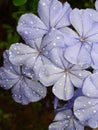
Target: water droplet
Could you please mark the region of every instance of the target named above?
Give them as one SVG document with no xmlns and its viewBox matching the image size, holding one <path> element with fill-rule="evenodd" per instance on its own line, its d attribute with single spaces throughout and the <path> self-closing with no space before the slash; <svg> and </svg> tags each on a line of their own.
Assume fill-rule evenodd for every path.
<svg viewBox="0 0 98 130">
<path fill-rule="evenodd" d="M 45 4 L 47 3 L 42 3 L 43 6 L 47 5 Z"/>
<path fill-rule="evenodd" d="M 93 110 L 93 113 L 96 113 L 96 110 Z"/>
<path fill-rule="evenodd" d="M 60 38 L 58 35 L 57 37 L 58 41 Z"/>
<path fill-rule="evenodd" d="M 33 21 L 29 22 L 32 24 L 33 24 Z"/>
<path fill-rule="evenodd" d="M 28 34 L 27 30 L 26 32 L 25 30 L 25 34 Z"/>
<path fill-rule="evenodd" d="M 80 78 L 82 75 L 80 72 L 79 74 Z"/>
</svg>

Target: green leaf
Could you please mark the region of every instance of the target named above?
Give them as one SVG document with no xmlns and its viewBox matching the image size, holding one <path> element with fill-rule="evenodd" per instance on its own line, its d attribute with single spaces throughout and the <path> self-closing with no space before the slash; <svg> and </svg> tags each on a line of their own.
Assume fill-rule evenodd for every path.
<svg viewBox="0 0 98 130">
<path fill-rule="evenodd" d="M 13 4 L 16 6 L 20 6 L 25 4 L 27 1 L 28 0 L 13 0 Z"/>
</svg>

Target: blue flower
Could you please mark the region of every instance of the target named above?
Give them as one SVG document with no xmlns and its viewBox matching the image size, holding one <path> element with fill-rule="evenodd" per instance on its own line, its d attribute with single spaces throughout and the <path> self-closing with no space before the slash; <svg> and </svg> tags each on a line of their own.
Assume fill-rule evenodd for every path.
<svg viewBox="0 0 98 130">
<path fill-rule="evenodd" d="M 92 61 L 91 54 L 90 56 L 92 45 L 92 44 L 98 42 L 98 22 L 96 22 L 90 17 L 92 17 L 88 11 L 86 10 L 80 9 L 82 10 L 80 10 L 76 8 L 75 10 L 74 8 L 70 14 L 70 20 L 72 25 L 76 31 L 76 32 L 71 29 L 67 28 L 67 30 L 63 28 L 64 29 L 60 29 L 64 34 L 65 32 L 64 36 L 65 34 L 65 39 L 68 47 L 66 48 L 65 53 L 65 58 L 69 61 L 74 64 L 79 64 L 83 65 L 86 64 L 91 65 Z"/>
<path fill-rule="evenodd" d="M 25 105 L 31 102 L 33 102 L 38 101 L 46 96 L 46 87 L 44 87 L 41 83 L 40 84 L 37 80 L 34 74 L 34 72 L 33 72 L 26 67 L 22 66 L 17 66 L 12 64 L 9 60 L 8 51 L 5 51 L 4 54 L 4 66 L 0 68 L 0 85 L 5 89 L 12 89 L 12 95 L 13 99 L 17 102 Z"/>
<path fill-rule="evenodd" d="M 40 67 L 44 65 L 45 64 L 50 64 L 49 54 L 48 54 L 50 50 L 56 46 L 64 46 L 63 43 L 63 38 L 62 34 L 58 31 L 52 30 L 51 33 L 50 33 L 42 39 L 43 38 L 39 38 L 34 40 L 27 40 L 29 41 L 25 43 L 27 44 L 19 43 L 18 43 L 11 45 L 11 46 L 9 50 L 9 58 L 12 63 L 16 65 L 24 65 L 29 68 L 33 69 L 37 77 L 38 77 Z"/>
<path fill-rule="evenodd" d="M 85 70 L 85 66 L 84 68 L 78 65 L 75 65 L 68 62 L 64 57 L 63 50 L 59 48 L 54 48 L 54 50 L 53 48 L 49 54 L 50 56 L 50 60 L 54 63 L 49 64 L 49 65 L 47 64 L 42 67 L 41 68 L 39 74 L 40 80 L 45 86 L 49 86 L 54 85 L 52 90 L 55 96 L 59 98 L 59 99 L 68 100 L 72 98 L 74 94 L 74 87 L 72 86 L 76 86 L 77 88 L 81 88 L 84 80 L 89 74 L 91 74 L 90 72 Z"/>
<path fill-rule="evenodd" d="M 79 119 L 80 122 L 84 122 L 86 126 L 90 126 L 92 128 L 97 128 L 98 126 L 98 97 L 96 98 L 92 98 L 85 96 L 81 96 L 79 97 L 75 100 L 74 107 L 74 112 L 75 116 Z"/>
<path fill-rule="evenodd" d="M 66 130 L 64 129 L 69 130 L 84 130 L 84 127 L 74 115 L 72 111 L 69 109 L 67 110 L 65 110 L 57 113 L 54 119 L 54 122 L 53 123 L 49 125 L 49 130 Z"/>
<path fill-rule="evenodd" d="M 32 13 L 22 15 L 19 20 L 17 30 L 20 35 L 21 35 L 24 40 L 33 40 L 33 39 L 41 37 L 46 34 L 50 32 L 51 28 L 53 28 L 57 29 L 65 27 L 69 25 L 70 23 L 69 18 L 69 14 L 71 10 L 71 9 L 70 5 L 66 2 L 62 5 L 62 3 L 60 1 L 56 0 L 40 0 L 38 6 L 38 11 L 39 17 L 35 16 L 37 15 L 31 14 Z"/>
<path fill-rule="evenodd" d="M 81 96 L 76 99 L 74 105 L 74 113 L 77 118 L 81 121 L 85 122 L 87 126 L 89 126 L 93 128 L 97 128 L 98 126 L 98 72 L 97 72 L 93 74 L 88 76 L 84 82 L 82 91 L 83 91 L 84 96 Z"/>
</svg>

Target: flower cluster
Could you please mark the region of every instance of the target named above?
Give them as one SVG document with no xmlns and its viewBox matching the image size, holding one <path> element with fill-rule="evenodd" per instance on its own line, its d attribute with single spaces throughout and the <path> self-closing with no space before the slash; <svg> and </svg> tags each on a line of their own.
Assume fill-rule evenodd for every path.
<svg viewBox="0 0 98 130">
<path fill-rule="evenodd" d="M 92 128 L 98 128 L 98 0 L 96 0 L 95 5 L 95 9 L 88 8 L 86 9 L 77 9 L 79 8 L 72 9 L 67 1 L 63 4 L 57 0 L 39 0 L 38 7 L 38 11 L 39 17 L 31 13 L 25 14 L 20 17 L 17 28 L 17 32 L 21 35 L 25 43 L 16 43 L 12 45 L 9 49 L 4 52 L 4 63 L 0 70 L 0 85 L 5 89 L 11 89 L 12 93 L 12 96 L 15 101 L 24 105 L 29 104 L 27 103 L 38 101 L 46 96 L 47 92 L 47 87 L 52 87 L 52 92 L 55 97 L 54 103 L 54 107 L 56 114 L 54 121 L 49 127 L 49 130 L 84 130 L 85 126 L 88 126 Z M 64 100 L 65 105 L 60 104 L 60 100 Z"/>
</svg>

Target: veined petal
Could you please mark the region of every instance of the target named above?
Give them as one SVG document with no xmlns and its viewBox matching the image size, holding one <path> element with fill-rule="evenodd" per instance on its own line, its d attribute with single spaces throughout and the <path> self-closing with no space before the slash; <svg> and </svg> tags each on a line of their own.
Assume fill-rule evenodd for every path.
<svg viewBox="0 0 98 130">
<path fill-rule="evenodd" d="M 78 97 L 75 101 L 74 106 L 74 113 L 77 118 L 81 121 L 86 122 L 87 125 L 92 127 L 93 128 L 98 127 L 98 119 L 97 121 L 98 117 L 98 99 L 94 98 L 89 98 L 84 96 L 80 96 L 82 97 Z"/>
<path fill-rule="evenodd" d="M 25 14 L 21 16 L 18 23 L 17 30 L 20 35 L 21 35 L 24 40 L 32 40 L 36 38 L 41 37 L 45 34 L 47 33 L 47 28 L 43 22 L 36 16 L 33 14 Z"/>
<path fill-rule="evenodd" d="M 72 98 L 74 94 L 74 88 L 72 84 L 68 75 L 62 74 L 64 75 L 59 78 L 61 79 L 57 79 L 59 80 L 54 84 L 53 88 L 52 92 L 53 90 L 54 95 L 60 99 L 64 100 L 68 100 Z"/>
<path fill-rule="evenodd" d="M 56 26 L 56 28 L 62 28 L 67 26 L 70 25 L 70 21 L 69 17 L 70 13 L 72 10 L 68 2 L 65 2 L 62 8 L 62 13 L 59 15 L 58 20 Z"/>
<path fill-rule="evenodd" d="M 98 98 L 98 87 L 97 83 L 98 79 L 98 73 L 95 73 L 86 78 L 85 82 L 84 80 L 83 89 L 83 94 L 89 97 L 96 98 Z"/>
<path fill-rule="evenodd" d="M 77 31 L 77 32 L 80 36 L 84 36 L 85 38 L 85 35 L 91 28 L 93 20 L 91 19 L 88 12 L 82 9 L 80 10 L 76 8 L 77 9 L 73 9 L 70 15 L 70 19 L 71 23 L 73 26 Z"/>
<path fill-rule="evenodd" d="M 40 0 L 38 4 L 38 13 L 41 19 L 48 28 L 50 27 L 50 15 L 49 17 L 50 11 L 50 5 L 52 0 Z"/>
<path fill-rule="evenodd" d="M 41 68 L 39 73 L 40 81 L 41 82 L 46 86 L 50 86 L 54 84 L 63 74 L 63 72 L 62 74 L 63 70 L 59 68 L 52 64 L 50 65 L 46 64 L 48 65 L 45 65 Z"/>
<path fill-rule="evenodd" d="M 0 70 L 0 83 L 1 87 L 3 87 L 5 89 L 9 89 L 13 87 L 13 85 L 14 85 L 18 82 L 19 78 L 19 75 L 17 75 L 14 73 L 13 73 L 5 68 L 3 67 L 1 67 Z"/>
<path fill-rule="evenodd" d="M 91 58 L 89 53 L 84 46 L 85 45 L 80 44 L 82 43 L 78 43 L 75 45 L 71 46 L 67 48 L 66 47 L 65 54 L 64 55 L 67 60 L 71 62 L 69 63 L 77 64 L 81 64 L 85 65 L 86 64 L 90 65 L 91 63 Z"/>
<path fill-rule="evenodd" d="M 43 85 L 36 81 L 31 80 L 24 78 L 26 79 L 24 79 L 20 81 L 13 87 L 12 92 L 13 99 L 17 102 L 22 104 L 25 105 L 31 102 L 33 102 L 38 101 L 46 96 L 46 92 L 47 92 L 45 87 Z"/>
<path fill-rule="evenodd" d="M 83 83 L 87 76 L 91 74 L 89 71 L 83 70 L 79 70 L 81 71 L 78 70 L 76 71 L 71 71 L 70 75 L 70 79 L 74 86 L 77 87 L 81 88 L 83 84 Z"/>
<path fill-rule="evenodd" d="M 23 64 L 30 67 L 33 66 L 34 63 L 38 55 L 38 54 L 37 50 L 34 49 L 24 44 L 20 43 L 21 44 L 14 44 L 10 47 L 9 52 L 9 58 L 12 63 L 18 65 L 22 65 Z"/>
<path fill-rule="evenodd" d="M 92 46 L 91 55 L 93 63 L 92 61 L 92 67 L 96 69 L 98 69 L 98 43 L 94 43 Z"/>
</svg>

